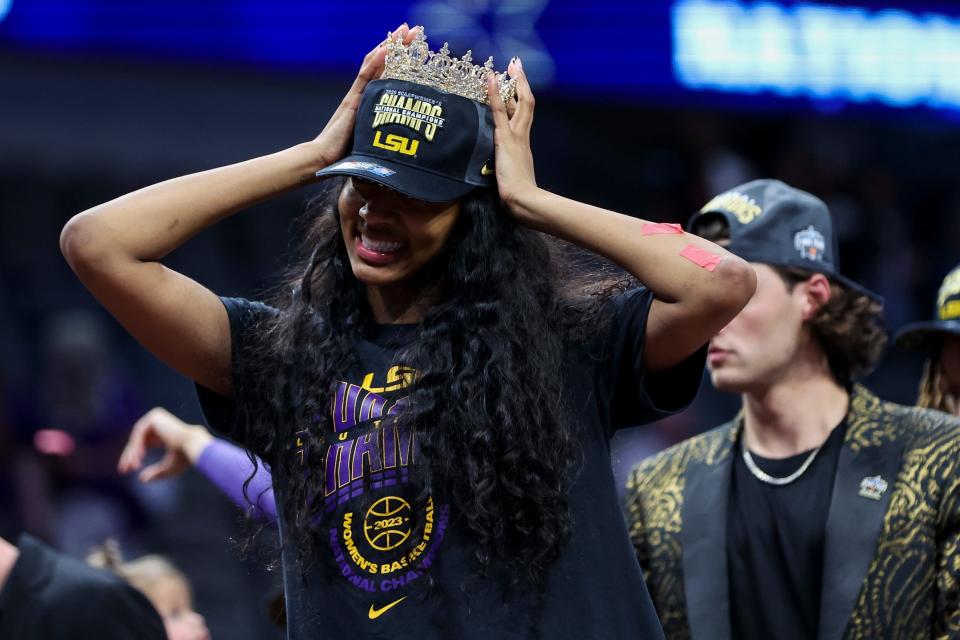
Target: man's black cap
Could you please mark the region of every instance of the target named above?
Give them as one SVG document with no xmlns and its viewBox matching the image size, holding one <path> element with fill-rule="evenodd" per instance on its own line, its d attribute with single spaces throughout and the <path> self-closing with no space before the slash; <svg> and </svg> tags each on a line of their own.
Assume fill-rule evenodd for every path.
<svg viewBox="0 0 960 640">
<path fill-rule="evenodd" d="M 848 287 L 881 302 L 882 298 L 859 284 L 840 274 L 837 240 L 829 210 L 824 202 L 811 194 L 794 188 L 778 180 L 764 179 L 752 181 L 734 188 L 715 197 L 688 221 L 688 230 L 697 235 L 710 221 L 723 220 L 729 229 L 730 241 L 724 248 L 745 260 L 784 267 L 794 267 L 808 271 L 822 273 Z"/>
<path fill-rule="evenodd" d="M 494 144 L 494 123 L 490 107 L 473 100 L 412 82 L 392 79 L 371 82 L 363 93 L 355 122 L 352 153 L 318 172 L 316 176 L 349 175 L 372 181 L 416 199 L 431 202 L 446 202 L 456 200 L 478 187 L 491 187 L 496 183 L 493 168 Z"/>
<path fill-rule="evenodd" d="M 960 265 L 957 265 L 944 279 L 939 290 L 932 321 L 928 322 L 920 322 L 909 324 L 898 331 L 895 339 L 897 346 L 907 349 L 925 351 L 937 348 L 945 334 L 960 335 Z"/>
</svg>

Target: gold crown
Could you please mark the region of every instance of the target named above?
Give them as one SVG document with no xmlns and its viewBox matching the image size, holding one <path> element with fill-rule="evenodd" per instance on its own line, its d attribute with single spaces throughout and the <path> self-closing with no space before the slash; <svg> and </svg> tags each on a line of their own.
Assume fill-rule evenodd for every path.
<svg viewBox="0 0 960 640">
<path fill-rule="evenodd" d="M 472 64 L 472 50 L 459 59 L 450 57 L 447 43 L 437 52 L 430 51 L 422 26 L 410 44 L 405 46 L 401 34 L 393 38 L 388 34 L 386 42 L 387 54 L 382 79 L 396 79 L 417 83 L 474 100 L 483 104 L 489 104 L 487 77 L 493 70 L 493 56 L 489 58 L 483 66 Z M 507 73 L 496 73 L 496 79 L 501 99 L 506 103 L 514 98 L 516 90 L 516 80 L 508 78 Z"/>
</svg>

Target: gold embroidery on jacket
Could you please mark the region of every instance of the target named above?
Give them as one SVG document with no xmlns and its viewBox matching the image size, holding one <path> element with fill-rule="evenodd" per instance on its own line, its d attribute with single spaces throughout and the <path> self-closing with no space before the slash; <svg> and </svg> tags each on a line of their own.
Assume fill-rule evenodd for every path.
<svg viewBox="0 0 960 640">
<path fill-rule="evenodd" d="M 877 547 L 855 605 L 844 637 L 848 640 L 871 640 L 881 638 L 960 638 L 960 426 L 960 422 L 941 413 L 885 403 L 859 385 L 852 395 L 845 445 L 856 452 L 900 440 L 904 443 L 900 472 L 890 488 L 891 498 L 877 542 Z M 630 533 L 667 638 L 681 640 L 691 638 L 685 603 L 680 537 L 686 470 L 692 464 L 718 465 L 731 454 L 741 423 L 740 418 L 677 445 L 638 464 L 627 481 L 627 516 Z"/>
</svg>

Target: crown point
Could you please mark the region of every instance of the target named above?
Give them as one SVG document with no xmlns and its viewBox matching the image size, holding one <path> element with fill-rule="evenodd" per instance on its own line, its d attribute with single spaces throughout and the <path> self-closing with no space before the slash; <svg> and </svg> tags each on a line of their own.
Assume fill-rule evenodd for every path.
<svg viewBox="0 0 960 640">
<path fill-rule="evenodd" d="M 502 73 L 495 74 L 493 57 L 488 58 L 482 67 L 472 63 L 472 51 L 468 51 L 460 60 L 450 56 L 449 44 L 445 42 L 439 51 L 431 52 L 422 27 L 414 27 L 414 38 L 408 46 L 401 36 L 388 35 L 386 46 L 388 51 L 382 78 L 403 80 L 428 86 L 474 100 L 488 105 L 491 99 L 487 89 L 488 75 L 494 72 L 500 96 L 504 101 L 511 100 L 515 92 L 516 82 Z"/>
</svg>

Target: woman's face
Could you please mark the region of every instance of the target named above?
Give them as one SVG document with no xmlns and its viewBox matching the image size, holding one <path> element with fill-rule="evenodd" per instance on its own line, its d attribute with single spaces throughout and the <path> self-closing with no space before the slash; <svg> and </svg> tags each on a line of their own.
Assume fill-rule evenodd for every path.
<svg viewBox="0 0 960 640">
<path fill-rule="evenodd" d="M 340 194 L 339 201 L 340 225 L 354 275 L 364 284 L 376 286 L 386 286 L 405 282 L 417 273 L 441 251 L 458 217 L 460 208 L 459 200 L 449 203 L 430 203 L 413 199 L 374 183 L 355 178 L 349 178 Z"/>
<path fill-rule="evenodd" d="M 203 617 L 193 610 L 189 587 L 182 579 L 176 576 L 168 576 L 155 581 L 143 589 L 144 593 L 154 606 L 163 620 L 167 635 L 169 640 L 210 640 L 210 634 Z"/>
</svg>

